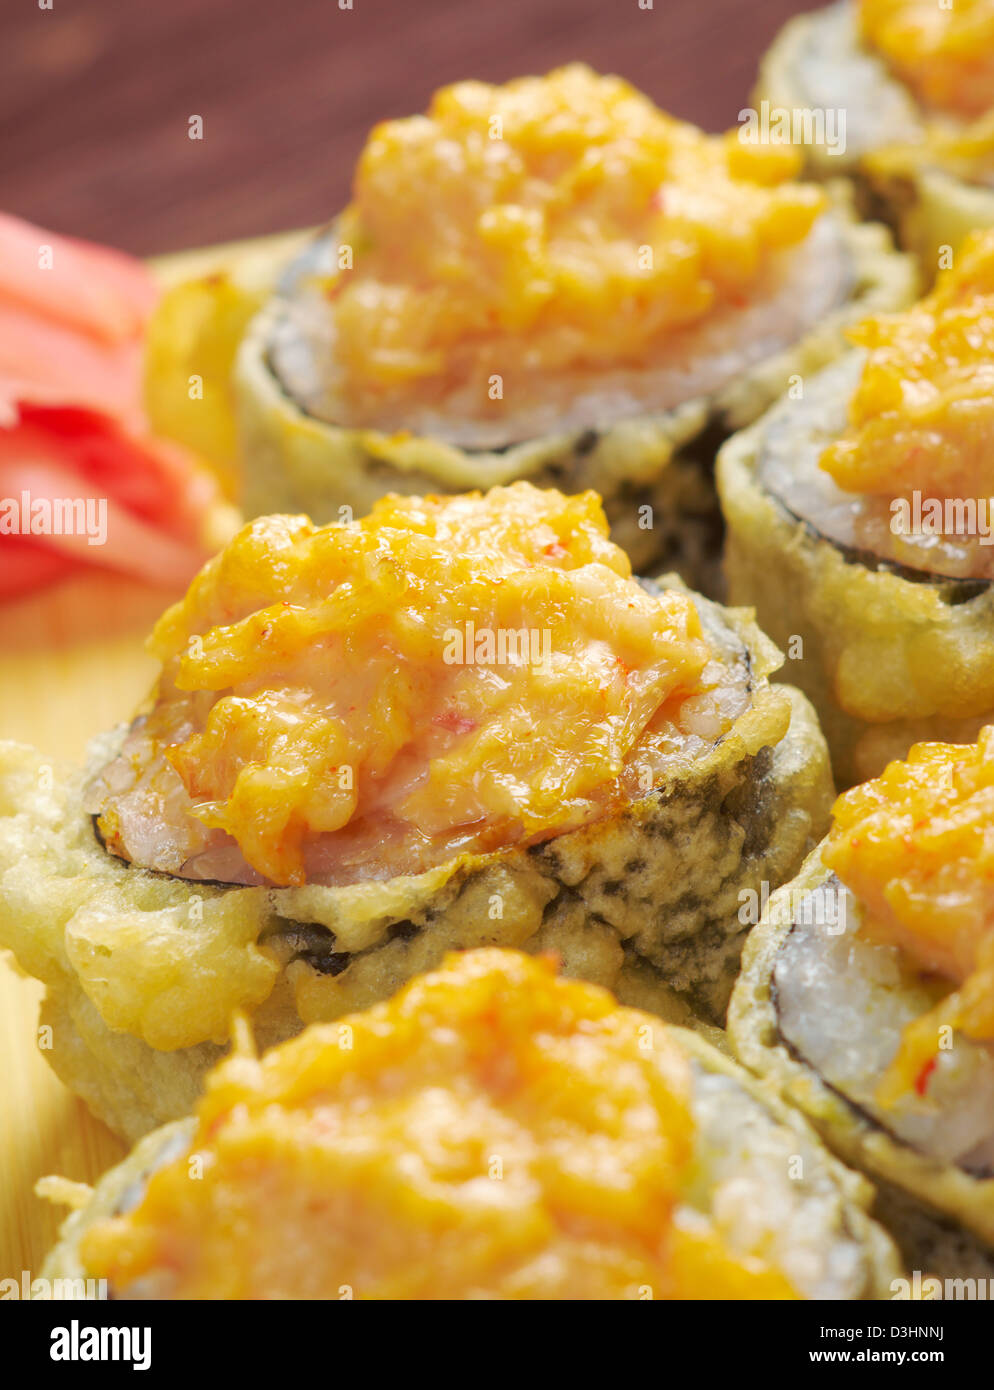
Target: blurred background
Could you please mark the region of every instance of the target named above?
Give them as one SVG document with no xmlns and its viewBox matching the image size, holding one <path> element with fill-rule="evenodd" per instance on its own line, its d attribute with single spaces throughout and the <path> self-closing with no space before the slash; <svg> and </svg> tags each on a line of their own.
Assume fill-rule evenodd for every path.
<svg viewBox="0 0 994 1390">
<path fill-rule="evenodd" d="M 638 0 L 352 0 L 352 10 L 330 0 L 50 0 L 52 9 L 39 9 L 39 0 L 0 0 L 0 206 L 53 229 L 118 245 L 139 254 L 159 253 L 321 222 L 347 200 L 352 165 L 371 123 L 422 110 L 435 87 L 464 77 L 497 81 L 578 59 L 628 78 L 671 111 L 715 131 L 732 125 L 747 98 L 759 57 L 787 16 L 815 5 L 798 0 L 652 0 L 653 9 L 640 9 Z M 203 117 L 204 139 L 188 139 L 190 116 Z"/>
</svg>

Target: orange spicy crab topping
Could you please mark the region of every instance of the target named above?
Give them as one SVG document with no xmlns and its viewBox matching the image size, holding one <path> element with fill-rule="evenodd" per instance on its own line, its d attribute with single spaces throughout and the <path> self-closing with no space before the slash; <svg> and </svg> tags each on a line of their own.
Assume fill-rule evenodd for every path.
<svg viewBox="0 0 994 1390">
<path fill-rule="evenodd" d="M 892 498 L 910 496 L 916 489 L 926 498 L 984 498 L 994 495 L 994 232 L 974 233 L 959 253 L 954 267 L 942 273 L 933 292 L 904 313 L 870 318 L 851 333 L 852 340 L 868 350 L 867 362 L 850 404 L 850 428 L 824 452 L 821 463 L 842 489 Z"/>
<path fill-rule="evenodd" d="M 585 823 L 645 794 L 656 772 L 718 738 L 744 706 L 745 692 L 729 690 L 724 665 L 712 656 L 693 600 L 680 591 L 649 593 L 632 577 L 627 556 L 609 539 L 600 500 L 591 492 L 572 497 L 520 483 L 482 495 L 384 498 L 361 522 L 318 528 L 302 517 L 264 517 L 244 529 L 197 577 L 185 599 L 165 613 L 150 642 L 164 666 L 153 704 L 91 793 L 107 848 L 148 868 L 223 881 L 339 882 L 422 871 L 464 850 L 478 852 L 536 841 Z"/>
<path fill-rule="evenodd" d="M 690 1063 L 666 1028 L 648 1015 L 617 1006 L 605 990 L 556 978 L 552 961 L 497 949 L 448 956 L 440 971 L 417 978 L 386 1004 L 308 1031 L 257 1060 L 242 1053 L 222 1063 L 209 1080 L 191 1149 L 153 1174 L 139 1206 L 88 1231 L 81 1252 L 89 1274 L 108 1279 L 117 1294 L 196 1299 L 319 1298 L 416 1299 L 791 1298 L 785 1278 L 760 1260 L 731 1253 L 707 1217 L 681 1207 L 681 1193 L 691 1178 L 695 1131 Z"/>
<path fill-rule="evenodd" d="M 354 256 L 328 287 L 334 314 L 337 357 L 346 374 L 349 398 L 416 384 L 421 392 L 448 382 L 482 379 L 517 362 L 533 373 L 636 364 L 677 329 L 697 322 L 718 305 L 742 302 L 774 252 L 801 242 L 825 204 L 821 191 L 794 181 L 801 163 L 797 150 L 708 135 L 664 113 L 627 82 L 574 63 L 542 77 L 523 77 L 500 87 L 469 80 L 437 91 L 426 114 L 376 125 L 357 165 L 352 201 L 339 222 L 339 240 Z"/>
</svg>

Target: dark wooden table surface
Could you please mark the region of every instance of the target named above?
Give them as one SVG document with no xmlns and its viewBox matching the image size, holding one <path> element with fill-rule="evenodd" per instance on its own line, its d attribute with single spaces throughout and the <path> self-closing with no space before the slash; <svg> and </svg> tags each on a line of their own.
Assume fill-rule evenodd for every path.
<svg viewBox="0 0 994 1390">
<path fill-rule="evenodd" d="M 352 163 L 373 121 L 421 110 L 435 87 L 466 76 L 499 81 L 578 58 L 631 79 L 664 107 L 715 130 L 732 125 L 747 96 L 758 58 L 785 17 L 815 5 L 801 0 L 652 0 L 653 9 L 640 8 L 639 0 L 350 0 L 263 0 L 0 0 L 0 206 L 53 229 L 114 243 L 139 253 L 161 252 L 320 222 L 346 200 Z M 189 116 L 203 117 L 204 140 L 188 139 Z"/>
</svg>

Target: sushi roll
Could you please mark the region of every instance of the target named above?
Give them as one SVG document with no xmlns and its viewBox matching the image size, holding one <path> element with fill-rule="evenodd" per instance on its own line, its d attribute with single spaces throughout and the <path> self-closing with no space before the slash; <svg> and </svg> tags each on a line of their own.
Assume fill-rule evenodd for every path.
<svg viewBox="0 0 994 1390">
<path fill-rule="evenodd" d="M 917 253 L 929 280 L 943 263 L 942 252 L 957 249 L 969 230 L 994 224 L 994 0 L 961 0 L 944 5 L 935 0 L 843 0 L 817 12 L 796 17 L 786 25 L 762 63 L 754 101 L 772 125 L 785 114 L 803 113 L 812 124 L 803 136 L 807 171 L 816 176 L 847 174 L 857 178 L 867 207 L 898 226 L 902 244 Z M 820 113 L 824 130 L 813 121 Z"/>
<path fill-rule="evenodd" d="M 994 996 L 992 991 L 990 825 L 994 783 L 994 727 L 987 727 L 974 745 L 919 744 L 878 779 L 844 793 L 835 807 L 832 831 L 794 881 L 773 895 L 744 952 L 743 969 L 729 1008 L 729 1037 L 740 1060 L 806 1114 L 832 1148 L 883 1186 L 883 1204 L 910 1265 L 956 1277 L 994 1276 Z"/>
<path fill-rule="evenodd" d="M 915 272 L 881 227 L 856 223 L 843 185 L 833 191 L 794 182 L 797 153 L 704 133 L 665 114 L 627 83 L 576 65 L 498 86 L 466 81 L 437 92 L 426 115 L 377 125 L 358 161 L 351 204 L 293 265 L 240 344 L 234 384 L 243 454 L 243 501 L 247 515 L 303 510 L 320 522 L 365 513 L 384 492 L 455 492 L 525 480 L 574 492 L 590 487 L 601 493 L 614 537 L 641 574 L 671 567 L 708 592 L 720 522 L 712 479 L 714 448 L 726 433 L 751 421 L 785 389 L 793 373 L 808 373 L 841 351 L 843 327 L 869 312 L 904 306 L 915 293 Z"/>
<path fill-rule="evenodd" d="M 970 240 L 930 295 L 904 314 L 872 318 L 852 334 L 859 348 L 804 383 L 796 399 L 786 399 L 754 426 L 727 441 L 718 459 L 718 485 L 727 526 L 725 561 L 730 602 L 754 605 L 760 625 L 791 657 L 790 676 L 813 700 L 827 736 L 839 785 L 865 780 L 920 740 L 970 741 L 994 715 L 994 541 L 990 498 L 994 493 L 994 229 Z"/>
<path fill-rule="evenodd" d="M 257 518 L 205 567 L 149 639 L 162 674 L 137 720 L 95 742 L 88 770 L 56 769 L 25 745 L 0 744 L 0 943 L 48 987 L 49 1061 L 111 1127 L 130 1137 L 189 1112 L 205 1073 L 228 1041 L 233 1010 L 249 1016 L 260 1047 L 387 997 L 411 976 L 437 965 L 446 949 L 490 944 L 560 952 L 568 970 L 677 1017 L 722 1020 L 744 936 L 739 894 L 789 879 L 826 828 L 832 793 L 826 746 L 810 706 L 797 692 L 767 680 L 782 659 L 746 613 L 719 608 L 672 580 L 642 584 L 612 540 L 598 498 L 518 485 L 481 495 L 385 497 L 362 522 L 318 528 L 304 517 Z"/>
<path fill-rule="evenodd" d="M 994 96 L 991 111 L 965 131 L 930 131 L 921 142 L 885 148 L 865 160 L 866 177 L 877 202 L 895 225 L 902 245 L 916 255 L 926 281 L 930 283 L 937 271 L 947 265 L 972 231 L 994 226 Z"/>
<path fill-rule="evenodd" d="M 244 1045 L 212 1072 L 195 1117 L 157 1130 L 100 1182 L 88 1204 L 69 1218 L 43 1270 L 48 1280 L 106 1279 L 109 1296 L 133 1299 L 856 1299 L 889 1297 L 901 1273 L 893 1245 L 866 1213 L 871 1186 L 828 1156 L 799 1115 L 771 1102 L 736 1064 L 698 1037 L 623 1006 L 597 986 L 557 979 L 550 959 L 486 948 L 446 957 L 441 969 L 409 983 L 395 998 L 333 1025 L 316 1025 L 258 1059 Z"/>
</svg>

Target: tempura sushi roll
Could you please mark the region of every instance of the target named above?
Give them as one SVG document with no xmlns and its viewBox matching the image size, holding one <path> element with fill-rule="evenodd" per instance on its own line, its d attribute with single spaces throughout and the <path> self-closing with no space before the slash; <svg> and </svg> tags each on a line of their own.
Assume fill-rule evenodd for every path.
<svg viewBox="0 0 994 1390">
<path fill-rule="evenodd" d="M 944 248 L 956 249 L 970 230 L 994 224 L 994 0 L 961 0 L 943 5 L 937 0 L 844 0 L 825 9 L 796 17 L 786 25 L 762 63 L 754 100 L 772 127 L 786 117 L 808 121 L 802 126 L 807 171 L 815 175 L 855 174 L 871 206 L 899 226 L 902 243 L 917 252 L 929 280 L 941 265 Z"/>
<path fill-rule="evenodd" d="M 852 336 L 863 347 L 803 384 L 803 395 L 784 401 L 753 427 L 727 441 L 718 460 L 718 485 L 726 521 L 726 570 L 730 601 L 755 606 L 759 623 L 791 657 L 790 676 L 812 699 L 820 715 L 840 786 L 867 778 L 921 739 L 971 740 L 994 715 L 994 513 L 994 234 L 991 230 L 968 243 L 929 296 L 904 314 L 871 319 Z"/>
<path fill-rule="evenodd" d="M 824 831 L 832 796 L 826 746 L 809 705 L 794 690 L 767 682 L 782 658 L 745 613 L 721 609 L 671 581 L 643 585 L 613 541 L 595 493 L 570 497 L 521 483 L 483 495 L 384 498 L 364 521 L 318 529 L 304 517 L 264 517 L 244 528 L 159 622 L 149 644 L 163 672 L 136 722 L 96 741 L 88 771 L 52 770 L 34 749 L 6 743 L 0 763 L 0 942 L 47 985 L 52 1065 L 111 1126 L 131 1136 L 188 1111 L 238 1008 L 249 1014 L 261 1045 L 383 998 L 450 948 L 497 944 L 560 952 L 569 972 L 652 1000 L 672 1016 L 721 1020 L 741 951 L 740 892 L 787 879 Z"/>
<path fill-rule="evenodd" d="M 843 794 L 835 808 L 833 829 L 794 882 L 775 893 L 749 941 L 729 1012 L 729 1035 L 739 1059 L 802 1109 L 838 1154 L 886 1184 L 889 1207 L 901 1195 L 894 1230 L 910 1261 L 964 1275 L 994 1274 L 994 981 L 992 970 L 991 808 L 994 803 L 994 728 L 985 728 L 976 745 L 919 744 L 874 781 Z"/>
<path fill-rule="evenodd" d="M 236 365 L 247 515 L 305 509 L 319 522 L 365 513 L 383 492 L 456 492 L 524 479 L 574 492 L 591 486 L 601 494 L 613 533 L 639 572 L 673 567 L 699 588 L 706 584 L 719 523 L 711 474 L 716 439 L 753 419 L 785 389 L 793 373 L 812 371 L 841 351 L 843 327 L 866 312 L 903 306 L 914 295 L 914 272 L 880 227 L 855 223 L 845 195 L 791 181 L 799 162 L 796 152 L 706 134 L 665 114 L 625 82 L 576 65 L 498 87 L 467 81 L 438 91 L 427 114 L 375 127 L 357 165 L 352 203 L 295 265 L 245 337 Z"/>
<path fill-rule="evenodd" d="M 946 265 L 972 231 L 994 226 L 994 96 L 990 113 L 964 131 L 931 131 L 922 142 L 886 148 L 865 160 L 866 177 L 879 205 L 882 200 L 898 230 L 902 246 L 915 253 L 928 283 Z"/>
<path fill-rule="evenodd" d="M 195 1118 L 160 1129 L 102 1180 L 88 1205 L 70 1217 L 43 1271 L 48 1279 L 105 1279 L 110 1296 L 145 1299 L 850 1299 L 888 1297 L 900 1272 L 891 1242 L 865 1214 L 871 1187 L 828 1156 L 799 1116 L 770 1102 L 738 1067 L 698 1037 L 617 1003 L 600 987 L 557 979 L 550 959 L 490 949 L 447 956 L 440 971 L 416 979 L 390 1001 L 331 1025 L 316 1026 L 258 1059 L 243 1047 L 211 1073 Z"/>
</svg>

